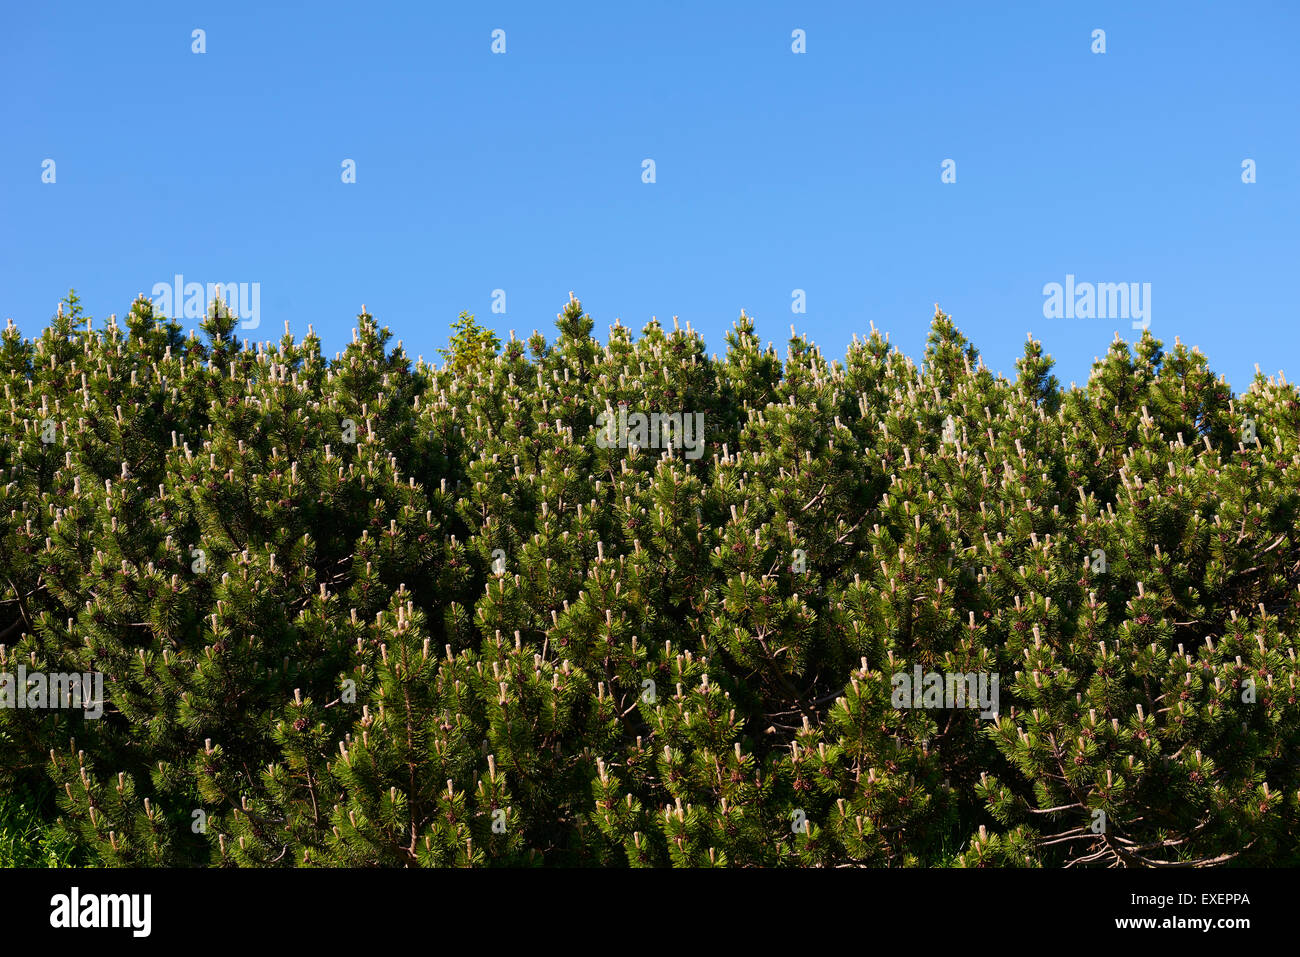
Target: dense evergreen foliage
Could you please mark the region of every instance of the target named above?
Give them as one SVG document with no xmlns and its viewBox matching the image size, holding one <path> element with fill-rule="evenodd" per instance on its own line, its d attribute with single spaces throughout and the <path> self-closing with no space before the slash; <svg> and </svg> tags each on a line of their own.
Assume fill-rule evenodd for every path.
<svg viewBox="0 0 1300 957">
<path fill-rule="evenodd" d="M 1083 388 L 1061 389 L 1038 342 L 1028 341 L 1014 381 L 992 374 L 946 315 L 938 312 L 920 365 L 874 332 L 834 363 L 796 334 L 781 358 L 742 313 L 718 358 L 692 330 L 612 327 L 603 346 L 576 299 L 558 317 L 558 338 L 497 341 L 464 316 L 442 368 L 412 362 L 363 309 L 352 344 L 328 361 L 316 336 L 250 345 L 218 307 L 191 337 L 139 299 L 124 320 L 96 328 L 73 295 L 36 340 L 9 326 L 0 345 L 0 672 L 103 672 L 106 704 L 98 721 L 72 708 L 0 708 L 0 789 L 46 797 L 41 814 L 86 860 L 107 865 L 983 865 L 1296 863 L 1300 831 L 1300 731 L 1296 652 L 1300 605 L 1300 406 L 1295 386 L 1260 376 L 1237 398 L 1194 348 L 1116 341 Z M 893 675 L 926 672 L 1001 676 L 999 710 L 895 706 Z M 703 453 L 600 441 L 620 412 L 703 414 Z"/>
</svg>

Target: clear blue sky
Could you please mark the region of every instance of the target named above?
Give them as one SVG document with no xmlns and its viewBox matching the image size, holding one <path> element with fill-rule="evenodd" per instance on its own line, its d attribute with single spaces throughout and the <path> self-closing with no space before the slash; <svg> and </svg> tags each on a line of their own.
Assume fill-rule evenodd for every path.
<svg viewBox="0 0 1300 957">
<path fill-rule="evenodd" d="M 589 3 L 5 3 L 0 19 L 0 313 L 34 334 L 71 285 L 98 322 L 179 272 L 190 282 L 260 282 L 261 339 L 314 324 L 330 354 L 344 346 L 362 302 L 415 353 L 432 359 L 462 308 L 504 332 L 555 334 L 553 318 L 573 289 L 604 333 L 616 316 L 637 331 L 651 316 L 692 322 L 721 353 L 723 334 L 743 307 L 782 351 L 792 321 L 834 357 L 872 321 L 917 358 L 938 301 L 996 370 L 1011 374 L 1027 331 L 1046 342 L 1063 383 L 1082 382 L 1115 333 L 1134 339 L 1129 320 L 1043 318 L 1044 284 L 1066 281 L 1151 283 L 1151 332 L 1200 346 L 1237 390 L 1247 386 L 1255 365 L 1300 379 L 1300 331 L 1293 297 L 1300 264 L 1300 5 L 1293 3 L 1183 3 Z M 792 289 L 806 290 L 807 314 L 792 315 Z M 490 313 L 495 288 L 506 290 L 506 315 Z M 343 160 L 357 161 L 357 183 L 341 183 Z M 943 160 L 956 160 L 957 183 L 940 182 Z M 193 29 L 206 30 L 206 54 L 191 53 Z M 492 30 L 506 30 L 506 54 L 492 54 Z M 807 53 L 792 53 L 792 30 L 806 30 Z M 1240 181 L 1245 158 L 1256 160 L 1257 183 Z M 56 160 L 56 183 L 41 183 L 44 159 Z M 1106 53 L 1092 53 L 1092 30 L 1105 29 Z M 655 160 L 657 183 L 642 183 L 643 159 Z"/>
</svg>

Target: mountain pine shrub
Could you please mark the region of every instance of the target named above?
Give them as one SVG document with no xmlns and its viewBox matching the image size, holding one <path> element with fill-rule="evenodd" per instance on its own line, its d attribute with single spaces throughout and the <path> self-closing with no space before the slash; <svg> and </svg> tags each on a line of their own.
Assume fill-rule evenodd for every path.
<svg viewBox="0 0 1300 957">
<path fill-rule="evenodd" d="M 1294 385 L 1260 376 L 1237 398 L 1194 348 L 1116 341 L 1083 388 L 1061 389 L 1039 342 L 1028 341 L 1013 380 L 992 374 L 948 317 L 938 312 L 920 365 L 873 332 L 834 363 L 798 334 L 778 356 L 742 312 L 718 358 L 691 329 L 613 326 L 604 345 L 574 298 L 558 317 L 558 338 L 498 341 L 464 316 L 444 368 L 413 362 L 363 308 L 351 344 L 329 361 L 315 336 L 248 345 L 218 305 L 194 335 L 137 299 L 123 323 L 95 326 L 72 294 L 36 340 L 9 324 L 0 342 L 0 673 L 103 674 L 103 714 L 45 706 L 0 708 L 0 790 L 48 796 L 40 814 L 79 858 L 104 865 L 337 866 L 595 865 L 600 866 L 979 866 L 1297 864 L 1300 827 L 1300 737 L 1296 651 L 1300 606 L 1300 398 Z M 898 689 L 918 673 L 999 693 L 995 709 Z M 647 413 L 680 414 L 668 435 L 637 424 Z"/>
</svg>

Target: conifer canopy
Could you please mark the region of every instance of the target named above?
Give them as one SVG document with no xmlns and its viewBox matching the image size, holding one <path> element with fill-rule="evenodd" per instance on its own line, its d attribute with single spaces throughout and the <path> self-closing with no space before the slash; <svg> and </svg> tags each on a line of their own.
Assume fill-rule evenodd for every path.
<svg viewBox="0 0 1300 957">
<path fill-rule="evenodd" d="M 915 363 L 874 331 L 833 362 L 797 332 L 778 355 L 743 312 L 714 358 L 693 329 L 613 326 L 602 344 L 576 298 L 562 308 L 556 339 L 499 340 L 464 312 L 442 366 L 413 362 L 363 308 L 348 348 L 329 360 L 317 336 L 245 343 L 219 302 L 195 335 L 138 298 L 123 322 L 92 323 L 73 293 L 36 339 L 8 324 L 0 346 L 0 788 L 42 796 L 45 817 L 89 864 L 144 866 L 981 866 L 1297 864 L 1300 860 L 1300 728 L 1296 653 L 1300 622 L 1300 396 L 1293 384 L 1260 376 L 1237 397 L 1195 348 L 1116 340 L 1082 388 L 1061 389 L 1040 342 L 1027 341 L 1014 380 L 991 373 L 949 317 L 937 310 L 924 356 Z M 76 705 L 74 676 L 102 676 L 102 715 Z"/>
</svg>

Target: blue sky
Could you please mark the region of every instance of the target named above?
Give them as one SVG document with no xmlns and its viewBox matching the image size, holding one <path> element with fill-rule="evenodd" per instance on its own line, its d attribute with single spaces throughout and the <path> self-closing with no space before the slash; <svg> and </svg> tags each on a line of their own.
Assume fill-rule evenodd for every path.
<svg viewBox="0 0 1300 957">
<path fill-rule="evenodd" d="M 1300 339 L 1292 296 L 1300 260 L 1300 56 L 1300 6 L 1290 3 L 741 4 L 125 3 L 5 4 L 0 21 L 0 314 L 33 335 L 71 285 L 98 321 L 180 272 L 188 282 L 260 282 L 260 339 L 314 325 L 330 354 L 344 346 L 362 302 L 411 352 L 433 358 L 462 308 L 502 331 L 547 333 L 571 289 L 582 299 L 601 337 L 616 317 L 638 331 L 651 316 L 692 322 L 716 350 L 742 307 L 782 352 L 792 322 L 834 358 L 872 322 L 918 358 L 937 301 L 995 368 L 1011 375 L 1027 331 L 1045 342 L 1063 382 L 1082 382 L 1114 336 L 1137 337 L 1127 318 L 1044 318 L 1045 283 L 1151 283 L 1151 332 L 1199 346 L 1240 391 L 1256 365 L 1300 379 Z M 793 30 L 806 30 L 806 54 L 791 52 Z M 806 291 L 806 314 L 791 313 L 794 289 Z M 492 54 L 492 30 L 505 30 L 506 53 Z M 505 290 L 505 315 L 492 314 L 493 289 Z M 206 53 L 192 53 L 192 30 L 205 30 Z M 1242 183 L 1243 160 L 1255 160 L 1257 183 Z M 341 182 L 343 160 L 356 161 L 356 183 Z M 956 183 L 941 182 L 943 160 L 956 161 Z M 641 181 L 645 158 L 655 160 L 656 183 Z M 1094 29 L 1105 30 L 1105 54 L 1092 53 Z M 55 160 L 55 183 L 42 183 L 43 160 Z"/>
</svg>

